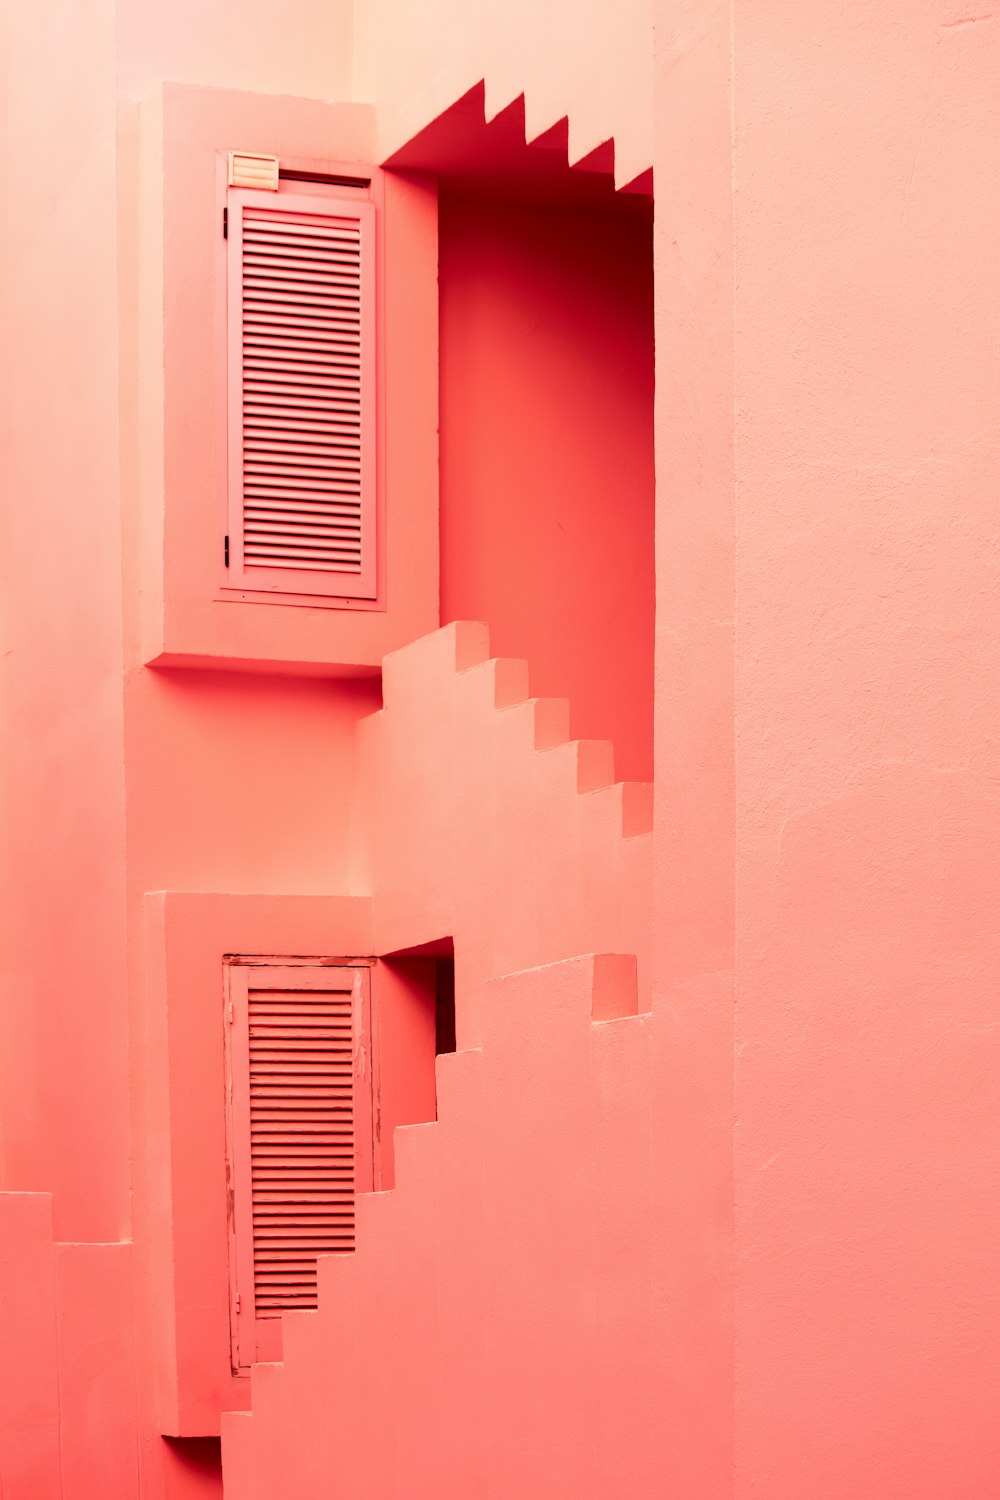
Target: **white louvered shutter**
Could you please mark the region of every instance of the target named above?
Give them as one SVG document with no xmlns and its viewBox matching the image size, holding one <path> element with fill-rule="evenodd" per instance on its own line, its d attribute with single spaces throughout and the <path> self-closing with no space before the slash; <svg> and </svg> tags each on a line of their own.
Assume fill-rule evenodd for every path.
<svg viewBox="0 0 1000 1500">
<path fill-rule="evenodd" d="M 316 1256 L 354 1248 L 354 1194 L 372 1182 L 371 1075 L 367 1044 L 368 969 L 271 965 L 231 965 L 227 971 L 230 1009 L 228 1061 L 231 1271 L 234 1368 L 245 1368 L 257 1359 L 277 1357 L 276 1321 L 284 1311 L 316 1308 Z"/>
<path fill-rule="evenodd" d="M 229 441 L 229 563 L 226 586 L 250 590 L 372 599 L 376 596 L 375 369 L 374 206 L 369 202 L 235 190 L 228 197 Z"/>
</svg>

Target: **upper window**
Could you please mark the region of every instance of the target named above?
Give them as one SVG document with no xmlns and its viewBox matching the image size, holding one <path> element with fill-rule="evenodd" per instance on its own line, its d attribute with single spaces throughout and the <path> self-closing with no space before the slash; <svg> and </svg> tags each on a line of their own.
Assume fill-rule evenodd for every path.
<svg viewBox="0 0 1000 1500">
<path fill-rule="evenodd" d="M 134 238 L 139 338 L 130 342 L 130 442 L 134 471 L 127 498 L 137 508 L 125 562 L 135 646 L 146 664 L 200 669 L 238 663 L 251 670 L 375 676 L 387 654 L 440 624 L 438 494 L 438 193 L 433 175 L 375 167 L 374 114 L 369 106 L 166 85 L 143 105 L 135 149 L 139 163 Z M 260 156 L 233 145 L 251 141 Z"/>
<path fill-rule="evenodd" d="M 228 196 L 229 433 L 228 588 L 373 600 L 377 591 L 376 522 L 374 204 L 303 194 L 236 190 Z"/>
</svg>

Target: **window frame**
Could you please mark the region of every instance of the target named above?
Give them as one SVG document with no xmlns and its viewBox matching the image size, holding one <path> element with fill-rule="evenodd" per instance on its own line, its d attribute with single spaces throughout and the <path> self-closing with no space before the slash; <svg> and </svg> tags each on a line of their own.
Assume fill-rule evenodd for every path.
<svg viewBox="0 0 1000 1500">
<path fill-rule="evenodd" d="M 439 625 L 437 183 L 430 174 L 378 167 L 372 107 L 167 84 L 147 95 L 123 126 L 123 151 L 136 165 L 125 216 L 129 264 L 135 265 L 138 335 L 125 350 L 129 399 L 135 410 L 135 429 L 127 446 L 125 589 L 132 608 L 135 649 L 144 665 L 197 669 L 238 663 L 242 670 L 290 670 L 331 677 L 376 674 L 386 654 Z M 227 443 L 226 205 L 230 150 L 248 148 L 279 157 L 279 192 L 330 189 L 338 196 L 366 198 L 376 206 L 378 592 L 371 600 L 239 589 L 226 577 Z"/>
<path fill-rule="evenodd" d="M 372 1013 L 372 962 L 272 956 L 226 955 L 223 965 L 226 1117 L 226 1164 L 231 1366 L 234 1375 L 246 1375 L 254 1362 L 281 1358 L 281 1313 L 256 1314 L 255 1293 L 252 1182 L 250 1152 L 249 1018 L 248 1003 L 253 974 L 264 974 L 275 987 L 314 993 L 350 991 L 352 996 L 353 1054 L 354 1195 L 374 1189 L 376 1174 L 376 1073 L 373 1050 L 375 1034 Z"/>
<path fill-rule="evenodd" d="M 226 296 L 227 348 L 227 564 L 220 587 L 224 593 L 304 598 L 351 607 L 372 606 L 378 598 L 382 540 L 378 500 L 378 403 L 379 397 L 377 308 L 376 206 L 369 195 L 332 193 L 324 182 L 288 184 L 279 179 L 279 191 L 233 188 L 227 190 Z M 246 566 L 244 561 L 243 412 L 243 212 L 245 208 L 292 215 L 354 219 L 359 224 L 360 246 L 361 335 L 360 366 L 361 501 L 360 528 L 362 552 L 360 573 L 337 573 L 319 569 Z"/>
</svg>

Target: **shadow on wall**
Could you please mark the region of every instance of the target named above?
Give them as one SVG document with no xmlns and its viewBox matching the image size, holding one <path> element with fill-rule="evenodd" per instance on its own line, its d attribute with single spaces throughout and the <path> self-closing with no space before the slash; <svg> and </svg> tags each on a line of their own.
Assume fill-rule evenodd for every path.
<svg viewBox="0 0 1000 1500">
<path fill-rule="evenodd" d="M 182 1485 L 186 1500 L 195 1500 L 202 1496 L 218 1497 L 222 1492 L 222 1468 L 220 1439 L 216 1437 L 188 1438 L 169 1438 L 163 1437 L 165 1458 L 164 1469 L 167 1480 L 166 1494 L 172 1495 L 171 1480 Z"/>
<path fill-rule="evenodd" d="M 651 227 L 635 214 L 514 202 L 442 192 L 440 220 L 442 619 L 481 618 L 489 623 L 494 654 L 528 658 L 533 694 L 569 697 L 574 736 L 614 739 L 618 776 L 651 780 L 653 629 L 653 380 Z"/>
<path fill-rule="evenodd" d="M 493 653 L 527 658 L 533 694 L 569 697 L 574 736 L 614 739 L 619 777 L 651 780 L 654 592 L 653 305 L 651 180 L 636 184 L 637 192 L 614 192 L 612 143 L 595 154 L 587 169 L 567 165 L 565 127 L 525 145 L 523 100 L 485 124 L 481 88 L 459 101 L 400 152 L 390 165 L 433 172 L 439 177 L 441 585 L 442 621 L 480 619 L 489 623 Z"/>
</svg>

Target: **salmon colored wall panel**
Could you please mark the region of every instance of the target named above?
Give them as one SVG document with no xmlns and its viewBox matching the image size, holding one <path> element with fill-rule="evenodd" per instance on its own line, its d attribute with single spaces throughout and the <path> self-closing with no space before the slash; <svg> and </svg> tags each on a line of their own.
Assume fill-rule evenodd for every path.
<svg viewBox="0 0 1000 1500">
<path fill-rule="evenodd" d="M 130 1497 L 138 1493 L 138 1425 L 134 1312 L 130 1291 L 133 1245 L 125 1244 L 59 1244 L 55 1252 L 63 1500 L 92 1500 L 95 1495 Z"/>
<path fill-rule="evenodd" d="M 596 1419 L 593 1456 L 594 1492 L 599 1497 L 618 1491 L 637 1496 L 656 1494 L 659 1482 L 652 1464 L 661 1414 L 652 1383 L 654 1340 L 651 1248 L 651 1125 L 649 1090 L 652 1024 L 650 1016 L 609 1019 L 591 1028 L 591 1084 L 589 1101 L 594 1123 L 593 1187 L 595 1308 L 594 1347 Z"/>
<path fill-rule="evenodd" d="M 487 1346 L 490 1328 L 483 1314 L 486 1298 L 487 1237 L 491 1229 L 485 1218 L 483 1052 L 468 1049 L 438 1059 L 438 1133 L 436 1201 L 440 1285 L 448 1287 L 448 1296 L 441 1298 L 439 1328 L 441 1408 L 447 1417 L 448 1443 L 445 1462 L 456 1494 L 473 1492 L 479 1480 L 483 1453 L 487 1451 L 491 1417 L 491 1401 L 487 1378 Z"/>
<path fill-rule="evenodd" d="M 377 684 L 353 681 L 338 688 L 325 681 L 196 671 L 138 672 L 126 684 L 129 732 L 129 841 L 133 889 L 274 890 L 285 892 L 348 891 L 350 884 L 350 854 L 354 821 L 360 812 L 352 795 L 354 772 L 352 734 L 357 720 L 379 706 Z"/>
<path fill-rule="evenodd" d="M 484 1043 L 484 1208 L 486 1223 L 486 1284 L 493 1314 L 517 1306 L 518 1338 L 510 1325 L 501 1336 L 488 1338 L 486 1375 L 490 1388 L 490 1495 L 510 1494 L 531 1473 L 540 1494 L 565 1486 L 581 1496 L 595 1496 L 594 1475 L 581 1434 L 594 1431 L 598 1418 L 592 1381 L 571 1376 L 563 1351 L 573 1347 L 579 1359 L 592 1337 L 595 1315 L 592 1235 L 580 1233 L 579 1213 L 589 1216 L 593 1175 L 594 1125 L 586 1082 L 590 1064 L 588 999 L 575 966 L 568 965 L 543 986 L 539 970 L 494 987 L 487 1007 Z M 525 1191 L 543 1159 L 551 1163 L 545 1192 Z"/>
<path fill-rule="evenodd" d="M 650 776 L 652 759 L 653 533 L 653 448 L 652 237 L 639 212 L 589 213 L 444 194 L 441 201 L 441 604 L 443 620 L 482 619 L 489 623 L 496 654 L 530 658 L 532 692 L 569 697 L 574 734 L 615 740 L 619 774 L 639 779 Z"/>
<path fill-rule="evenodd" d="M 164 82 L 246 90 L 266 94 L 318 99 L 352 97 L 350 83 L 352 68 L 352 7 L 348 0 L 297 0 L 278 11 L 268 4 L 215 0 L 209 7 L 190 0 L 132 0 L 117 7 L 117 39 L 121 93 L 139 99 Z"/>
<path fill-rule="evenodd" d="M 1000 470 L 1000 305 L 997 300 L 1000 31 L 983 9 L 924 0 L 907 5 L 817 1 L 793 17 L 773 5 L 735 5 L 737 238 L 737 310 L 740 624 L 738 653 L 740 997 L 737 1037 L 739 1288 L 737 1335 L 738 1495 L 827 1497 L 862 1491 L 890 1500 L 991 1496 L 1000 1482 L 996 1398 L 1000 1369 L 997 1029 L 997 709 L 1000 659 L 997 475 Z"/>
<path fill-rule="evenodd" d="M 222 1418 L 221 1446 L 223 1467 L 228 1488 L 249 1497 L 255 1494 L 254 1480 L 253 1427 L 249 1413 L 227 1411 Z"/>
<path fill-rule="evenodd" d="M 734 1349 L 733 1092 L 736 914 L 734 909 L 736 740 L 733 687 L 736 613 L 733 298 L 732 62 L 729 6 L 705 7 L 700 0 L 675 0 L 657 6 L 656 155 L 656 630 L 652 1090 L 654 1343 L 654 1470 L 664 1491 L 703 1500 L 731 1500 L 733 1492 Z"/>
<path fill-rule="evenodd" d="M 996 1009 L 998 600 L 998 20 L 952 0 L 587 0 L 286 0 L 57 0 L 0 5 L 4 86 L 0 332 L 7 377 L 0 413 L 0 954 L 0 1188 L 0 1237 L 0 1495 L 3 1500 L 221 1500 L 224 1432 L 227 1500 L 468 1500 L 588 1500 L 993 1500 L 1000 1491 Z M 278 154 L 285 168 L 371 173 L 377 231 L 380 594 L 352 606 L 226 597 L 225 159 L 230 146 Z M 290 1317 L 279 1362 L 234 1379 L 229 1354 L 223 955 L 326 957 L 339 965 L 424 947 L 383 965 L 382 1185 L 358 1202 L 358 1250 L 318 1265 L 319 1309 Z M 461 1051 L 435 1061 L 430 955 L 453 941 Z M 653 258 L 642 210 L 610 195 L 656 166 Z"/>
<path fill-rule="evenodd" d="M 0 409 L 0 489 L 4 497 L 0 536 L 0 685 L 3 857 L 0 863 L 0 939 L 5 977 L 0 1020 L 0 1183 L 4 1188 L 52 1191 L 58 1233 L 65 1238 L 117 1239 L 129 1229 L 124 938 L 124 808 L 122 773 L 120 516 L 117 435 L 117 345 L 114 8 L 109 4 L 57 0 L 43 26 L 29 6 L 6 5 L 0 18 L 0 50 L 7 60 L 0 183 L 9 221 L 0 248 L 0 334 L 6 366 Z"/>
<path fill-rule="evenodd" d="M 393 1192 L 378 1192 L 359 1198 L 357 1219 L 358 1247 L 364 1247 L 363 1256 L 357 1256 L 356 1283 L 356 1328 L 354 1378 L 364 1398 L 357 1436 L 378 1433 L 379 1441 L 363 1441 L 363 1454 L 354 1462 L 363 1484 L 372 1494 L 402 1500 L 398 1479 L 402 1457 L 398 1444 L 398 1416 L 397 1359 L 395 1345 L 396 1307 L 395 1269 L 397 1252 L 396 1233 L 396 1198 Z M 348 1445 L 358 1440 L 347 1433 Z"/>
<path fill-rule="evenodd" d="M 61 1500 L 59 1376 L 56 1335 L 56 1290 L 51 1197 L 45 1194 L 0 1193 L 0 1486 L 5 1500 Z"/>
<path fill-rule="evenodd" d="M 316 1334 L 311 1338 L 299 1339 L 300 1330 L 289 1326 L 285 1348 L 291 1394 L 304 1382 L 319 1393 L 322 1420 L 315 1424 L 311 1421 L 313 1406 L 306 1407 L 306 1418 L 315 1434 L 315 1441 L 309 1445 L 291 1444 L 292 1449 L 306 1447 L 312 1452 L 294 1454 L 290 1461 L 292 1475 L 303 1468 L 310 1477 L 319 1472 L 320 1493 L 335 1460 L 339 1482 L 348 1494 L 366 1483 L 366 1455 L 344 1439 L 363 1424 L 367 1409 L 364 1394 L 356 1378 L 358 1344 L 366 1335 L 357 1318 L 357 1255 L 324 1257 L 319 1266 L 320 1311 L 316 1315 Z M 298 1349 L 302 1352 L 302 1369 L 291 1369 Z M 332 1344 L 338 1356 L 330 1362 L 324 1353 Z"/>
<path fill-rule="evenodd" d="M 437 1163 L 438 1132 L 431 1123 L 401 1128 L 395 1139 L 397 1186 L 394 1192 L 398 1248 L 395 1264 L 396 1337 L 395 1342 L 396 1383 L 395 1416 L 397 1454 L 396 1493 L 418 1500 L 434 1500 L 438 1493 L 442 1449 L 451 1425 L 450 1414 L 442 1402 L 439 1379 L 428 1379 L 428 1369 L 440 1369 L 441 1297 L 427 1296 L 427 1289 L 436 1285 L 438 1272 Z"/>
</svg>

